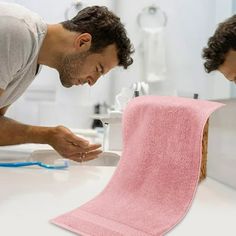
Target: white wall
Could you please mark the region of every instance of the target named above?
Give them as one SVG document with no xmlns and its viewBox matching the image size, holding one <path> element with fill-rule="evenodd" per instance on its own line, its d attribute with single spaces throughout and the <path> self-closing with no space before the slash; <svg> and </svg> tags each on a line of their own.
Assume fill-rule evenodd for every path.
<svg viewBox="0 0 236 236">
<path fill-rule="evenodd" d="M 142 79 L 142 59 L 140 56 L 141 31 L 137 23 L 137 15 L 143 8 L 154 3 L 167 13 L 168 21 L 166 30 L 167 80 L 164 82 L 158 82 L 151 85 L 151 91 L 153 94 L 166 95 L 190 95 L 196 92 L 199 93 L 201 98 L 206 98 L 208 93 L 206 84 L 207 76 L 203 68 L 201 56 L 202 49 L 206 44 L 208 38 L 213 32 L 218 22 L 229 15 L 229 8 L 231 8 L 231 1 L 199 0 L 200 1 L 188 0 L 156 0 L 137 1 L 133 0 L 127 1 L 122 0 L 117 2 L 117 12 L 122 18 L 126 25 L 136 49 L 135 62 L 132 68 L 128 73 L 121 71 L 116 73 L 115 90 L 116 94 L 122 86 L 128 86 L 133 82 Z"/>
</svg>

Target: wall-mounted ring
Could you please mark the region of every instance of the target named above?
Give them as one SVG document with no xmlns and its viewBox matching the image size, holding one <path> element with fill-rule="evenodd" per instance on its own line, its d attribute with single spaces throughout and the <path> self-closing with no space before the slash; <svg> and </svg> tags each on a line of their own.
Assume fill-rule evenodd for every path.
<svg viewBox="0 0 236 236">
<path fill-rule="evenodd" d="M 167 16 L 165 12 L 161 10 L 161 8 L 155 5 L 151 5 L 142 9 L 142 11 L 138 14 L 137 19 L 138 24 L 141 29 L 146 30 L 156 30 L 160 28 L 164 28 L 167 24 Z"/>
</svg>

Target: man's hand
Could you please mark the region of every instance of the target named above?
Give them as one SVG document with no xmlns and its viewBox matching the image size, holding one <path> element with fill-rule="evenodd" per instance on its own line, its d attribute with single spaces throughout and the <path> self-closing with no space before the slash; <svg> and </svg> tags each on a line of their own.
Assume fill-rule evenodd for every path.
<svg viewBox="0 0 236 236">
<path fill-rule="evenodd" d="M 51 130 L 51 134 L 48 141 L 48 144 L 52 146 L 60 155 L 64 157 L 72 160 L 81 162 L 84 161 L 88 161 L 96 158 L 98 154 L 102 153 L 102 152 L 99 148 L 102 146 L 99 144 L 91 144 L 86 140 L 73 134 L 70 130 L 63 126 L 58 126 Z"/>
</svg>

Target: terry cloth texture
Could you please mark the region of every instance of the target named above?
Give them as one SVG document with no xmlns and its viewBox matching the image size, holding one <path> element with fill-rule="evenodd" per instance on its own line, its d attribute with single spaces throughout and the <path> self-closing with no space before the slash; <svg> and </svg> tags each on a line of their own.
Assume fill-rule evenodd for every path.
<svg viewBox="0 0 236 236">
<path fill-rule="evenodd" d="M 193 199 L 197 188 L 200 170 L 202 153 L 202 139 L 204 126 L 209 116 L 216 109 L 223 105 L 222 104 L 213 102 L 176 97 L 143 96 L 133 99 L 128 105 L 123 115 L 122 127 L 123 137 L 123 151 L 121 159 L 112 178 L 106 187 L 97 197 L 76 209 L 52 220 L 53 223 L 79 234 L 93 236 L 158 236 L 163 235 L 170 230 L 183 219 L 191 205 Z"/>
</svg>

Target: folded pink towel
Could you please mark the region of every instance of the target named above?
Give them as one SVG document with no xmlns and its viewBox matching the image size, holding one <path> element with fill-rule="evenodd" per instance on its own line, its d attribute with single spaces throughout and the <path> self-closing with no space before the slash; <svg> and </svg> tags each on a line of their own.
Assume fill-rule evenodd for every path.
<svg viewBox="0 0 236 236">
<path fill-rule="evenodd" d="M 204 126 L 210 113 L 222 105 L 219 103 L 190 99 L 175 97 L 144 96 L 133 99 L 128 105 L 123 116 L 123 153 L 118 166 L 111 180 L 104 190 L 95 198 L 77 209 L 56 218 L 51 222 L 81 235 L 98 236 L 158 236 L 163 235 L 174 227 L 186 214 L 192 202 L 198 183 L 202 153 L 202 139 Z"/>
</svg>

